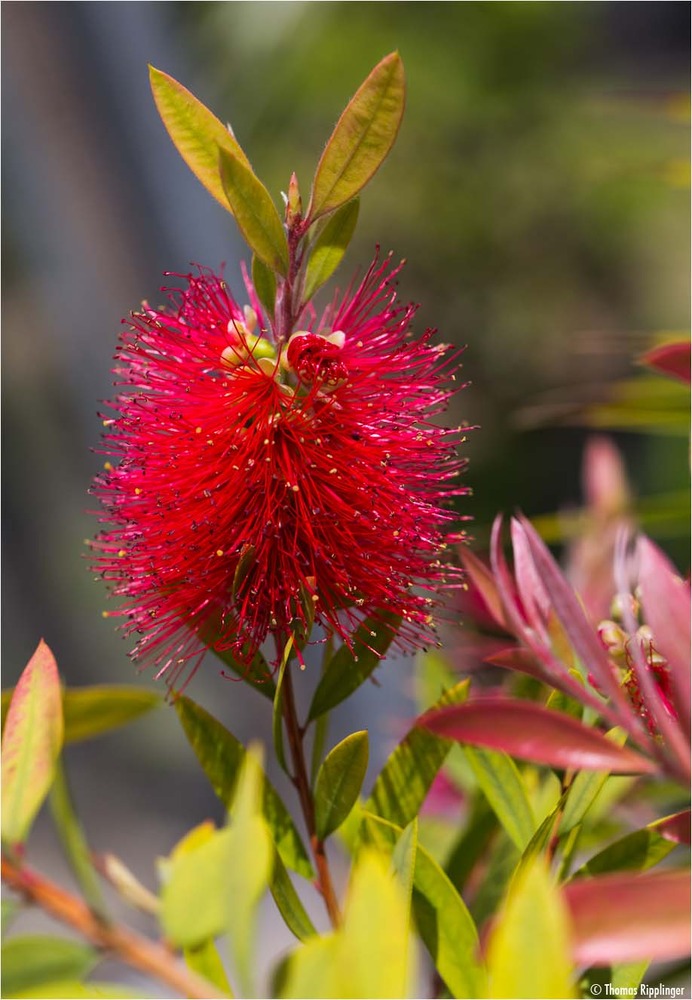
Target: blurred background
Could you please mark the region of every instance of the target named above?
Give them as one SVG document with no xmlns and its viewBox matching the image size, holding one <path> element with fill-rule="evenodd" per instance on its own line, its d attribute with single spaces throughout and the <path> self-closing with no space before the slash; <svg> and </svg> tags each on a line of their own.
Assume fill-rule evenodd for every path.
<svg viewBox="0 0 692 1000">
<path fill-rule="evenodd" d="M 456 418 L 481 426 L 468 441 L 470 497 L 463 502 L 481 544 L 498 509 L 547 516 L 580 504 L 580 458 L 590 425 L 614 422 L 647 528 L 688 571 L 687 401 L 653 418 L 638 418 L 640 373 L 632 360 L 662 334 L 687 330 L 689 309 L 689 4 L 681 2 L 615 3 L 20 2 L 2 5 L 4 238 L 4 687 L 12 684 L 43 635 L 56 654 L 66 684 L 139 683 L 124 646 L 101 615 L 107 594 L 86 569 L 83 540 L 96 530 L 86 489 L 98 468 L 99 400 L 110 397 L 112 356 L 121 319 L 144 298 L 156 299 L 164 271 L 225 262 L 232 286 L 242 250 L 233 222 L 187 171 L 157 118 L 148 87 L 147 62 L 175 76 L 231 125 L 277 202 L 295 169 L 305 193 L 325 139 L 352 92 L 384 53 L 400 49 L 408 75 L 408 107 L 393 155 L 364 194 L 357 236 L 337 277 L 345 285 L 354 269 L 368 265 L 376 242 L 409 262 L 400 282 L 401 296 L 421 303 L 417 324 L 438 328 L 442 339 L 466 345 L 463 374 L 472 384 L 458 397 Z M 69 750 L 68 764 L 89 836 L 98 849 L 115 849 L 151 885 L 151 861 L 197 821 L 222 815 L 169 709 L 164 709 L 118 734 Z M 366 686 L 332 728 L 333 742 L 354 727 L 372 729 L 375 767 L 410 718 L 410 664 L 396 660 L 379 671 L 382 687 Z M 210 657 L 188 690 L 244 739 L 269 732 L 260 696 L 221 677 Z M 47 823 L 37 828 L 34 851 L 62 872 Z M 543 518 L 557 543 L 559 521 Z"/>
</svg>

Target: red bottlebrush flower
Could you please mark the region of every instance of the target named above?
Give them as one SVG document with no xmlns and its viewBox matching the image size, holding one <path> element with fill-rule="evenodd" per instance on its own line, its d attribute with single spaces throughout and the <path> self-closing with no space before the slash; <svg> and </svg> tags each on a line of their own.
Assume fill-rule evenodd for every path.
<svg viewBox="0 0 692 1000">
<path fill-rule="evenodd" d="M 122 601 L 123 631 L 139 635 L 133 656 L 151 662 L 174 681 L 181 669 L 194 667 L 208 645 L 247 663 L 270 634 L 281 643 L 314 619 L 347 641 L 357 623 L 386 609 L 403 617 L 399 644 L 412 649 L 428 642 L 441 588 L 451 585 L 455 575 L 440 559 L 457 516 L 450 508 L 454 497 L 464 492 L 454 481 L 463 464 L 455 453 L 460 431 L 435 424 L 452 393 L 449 348 L 431 344 L 432 330 L 414 338 L 409 329 L 416 307 L 396 304 L 392 281 L 399 269 L 376 259 L 357 290 L 332 304 L 318 322 L 312 310 L 303 314 L 304 329 L 278 345 L 246 276 L 250 306 L 239 308 L 222 279 L 203 269 L 185 278 L 186 288 L 170 292 L 170 306 L 134 313 L 117 350 L 115 419 L 104 419 L 106 468 L 93 487 L 105 510 L 101 521 L 113 524 L 94 541 L 95 566 Z"/>
</svg>

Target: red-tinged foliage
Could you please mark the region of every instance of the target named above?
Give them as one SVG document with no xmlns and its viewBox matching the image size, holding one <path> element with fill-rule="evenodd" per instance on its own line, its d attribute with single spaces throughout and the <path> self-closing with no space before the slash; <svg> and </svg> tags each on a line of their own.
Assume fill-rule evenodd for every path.
<svg viewBox="0 0 692 1000">
<path fill-rule="evenodd" d="M 630 749 L 617 746 L 598 731 L 569 716 L 534 703 L 499 695 L 490 695 L 477 698 L 462 705 L 444 708 L 423 716 L 419 723 L 442 737 L 503 751 L 520 758 L 547 764 L 554 767 L 639 774 L 652 772 L 656 768 L 651 761 Z"/>
<path fill-rule="evenodd" d="M 585 965 L 607 965 L 650 959 L 658 962 L 683 958 L 690 954 L 690 872 L 675 870 L 633 875 L 620 873 L 576 880 L 565 887 L 564 891 L 572 922 L 575 962 Z"/>
<path fill-rule="evenodd" d="M 663 374 L 674 377 L 688 384 L 691 382 L 691 346 L 689 341 L 682 341 L 659 346 L 648 351 L 640 357 L 640 362 Z"/>
<path fill-rule="evenodd" d="M 399 643 L 411 649 L 428 643 L 443 589 L 457 579 L 441 558 L 448 541 L 454 541 L 452 499 L 464 491 L 455 480 L 463 464 L 456 455 L 460 428 L 446 429 L 436 423 L 452 392 L 454 355 L 431 341 L 431 330 L 415 338 L 409 330 L 416 308 L 396 303 L 390 259 L 374 262 L 359 287 L 329 307 L 318 323 L 309 311 L 300 320 L 305 327 L 284 344 L 277 342 L 248 281 L 248 294 L 254 314 L 241 310 L 222 279 L 205 270 L 185 277 L 183 289 L 171 292 L 169 306 L 135 313 L 121 337 L 115 370 L 119 392 L 111 404 L 117 417 L 105 420 L 106 469 L 93 488 L 103 505 L 102 521 L 113 524 L 96 539 L 94 564 L 123 604 L 111 614 L 124 616 L 123 631 L 139 636 L 133 654 L 173 680 L 183 668 L 192 669 L 205 649 L 200 632 L 215 646 L 246 662 L 270 634 L 282 644 L 291 631 L 316 619 L 346 640 L 358 622 L 384 608 L 404 618 Z"/>
</svg>

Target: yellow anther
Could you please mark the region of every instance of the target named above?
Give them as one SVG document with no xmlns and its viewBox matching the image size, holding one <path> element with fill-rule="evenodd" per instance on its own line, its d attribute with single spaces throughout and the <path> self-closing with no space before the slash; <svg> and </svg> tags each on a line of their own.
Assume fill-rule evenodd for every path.
<svg viewBox="0 0 692 1000">
<path fill-rule="evenodd" d="M 142 492 L 141 488 L 135 488 L 134 492 L 136 496 L 137 495 L 140 495 Z"/>
<path fill-rule="evenodd" d="M 216 555 L 217 557 L 221 557 L 224 555 L 224 551 L 221 549 L 217 549 L 216 551 Z"/>
<path fill-rule="evenodd" d="M 108 461 L 106 461 L 103 466 L 105 470 L 110 471 L 112 471 L 113 467 L 113 465 Z"/>
</svg>

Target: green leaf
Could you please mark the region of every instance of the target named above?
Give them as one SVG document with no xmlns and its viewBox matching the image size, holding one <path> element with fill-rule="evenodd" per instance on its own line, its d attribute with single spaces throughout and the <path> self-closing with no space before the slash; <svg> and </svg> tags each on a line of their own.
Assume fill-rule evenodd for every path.
<svg viewBox="0 0 692 1000">
<path fill-rule="evenodd" d="M 480 787 L 507 833 L 519 849 L 523 850 L 531 839 L 535 829 L 535 822 L 532 811 L 520 773 L 512 758 L 503 752 L 464 747 L 465 752 Z"/>
<path fill-rule="evenodd" d="M 542 862 L 537 862 L 523 870 L 521 878 L 513 881 L 503 908 L 490 937 L 487 954 L 489 998 L 520 997 L 545 998 L 566 998 L 574 996 L 567 911 L 559 890 L 553 883 L 549 873 Z"/>
<path fill-rule="evenodd" d="M 359 200 L 355 198 L 338 209 L 328 221 L 312 247 L 305 274 L 305 279 L 302 296 L 302 301 L 305 305 L 333 274 L 341 262 L 355 230 L 359 211 Z"/>
<path fill-rule="evenodd" d="M 3 944 L 1 952 L 2 997 L 15 997 L 21 992 L 55 980 L 66 979 L 77 979 L 87 975 L 101 958 L 93 948 L 67 939 L 44 935 L 15 936 Z"/>
<path fill-rule="evenodd" d="M 284 697 L 283 684 L 286 670 L 291 668 L 288 665 L 293 642 L 292 635 L 286 644 L 279 670 L 273 704 L 272 719 L 272 732 L 274 748 L 277 760 L 284 772 L 288 773 L 284 750 L 283 733 L 283 701 Z"/>
<path fill-rule="evenodd" d="M 117 686 L 99 685 L 80 688 L 67 688 L 62 691 L 64 722 L 64 743 L 73 743 L 89 739 L 125 725 L 163 703 L 160 693 L 132 686 Z M 14 689 L 2 691 L 2 724 L 4 729 L 6 715 Z"/>
<path fill-rule="evenodd" d="M 322 841 L 341 825 L 352 809 L 358 797 L 367 771 L 369 748 L 367 731 L 359 731 L 348 736 L 330 751 L 319 769 L 315 787 L 315 818 L 317 835 Z"/>
<path fill-rule="evenodd" d="M 268 321 L 272 321 L 274 317 L 276 298 L 276 279 L 274 271 L 267 267 L 257 256 L 253 255 L 251 268 L 252 276 L 252 282 L 259 300 L 266 312 Z"/>
<path fill-rule="evenodd" d="M 359 625 L 352 638 L 353 652 L 345 644 L 340 647 L 329 662 L 314 694 L 308 716 L 308 723 L 338 705 L 358 688 L 372 673 L 381 661 L 394 638 L 401 623 L 401 616 L 385 610 L 374 614 Z"/>
<path fill-rule="evenodd" d="M 250 170 L 250 163 L 229 128 L 225 127 L 208 109 L 183 86 L 167 74 L 150 66 L 149 70 L 151 87 L 157 108 L 165 126 L 176 148 L 189 167 L 207 189 L 227 211 L 231 211 L 219 175 L 218 162 L 219 148 L 224 149 L 243 163 Z"/>
<path fill-rule="evenodd" d="M 470 813 L 454 845 L 451 849 L 445 864 L 445 871 L 452 882 L 459 890 L 463 889 L 478 860 L 487 849 L 491 838 L 498 827 L 497 818 L 484 796 L 479 794 L 472 802 Z"/>
<path fill-rule="evenodd" d="M 192 970 L 214 985 L 223 994 L 228 997 L 233 997 L 233 993 L 216 946 L 213 940 L 208 940 L 195 948 L 187 947 L 182 950 L 186 964 Z"/>
<path fill-rule="evenodd" d="M 634 995 L 632 991 L 636 991 L 640 984 L 651 962 L 648 959 L 631 963 L 620 964 L 616 964 L 611 967 L 610 978 L 610 983 L 613 988 L 613 995 Z"/>
<path fill-rule="evenodd" d="M 403 827 L 407 826 L 416 816 L 439 769 L 442 765 L 452 745 L 451 741 L 439 737 L 425 729 L 413 727 L 393 751 L 376 780 L 365 807 L 367 811 L 377 814 Z M 434 707 L 441 707 L 462 702 L 467 697 L 469 684 L 468 679 L 459 683 L 443 694 Z"/>
<path fill-rule="evenodd" d="M 186 696 L 179 696 L 175 702 L 175 708 L 188 740 L 215 792 L 228 809 L 233 799 L 239 773 L 246 751 L 242 744 L 217 720 L 204 709 Z M 271 830 L 275 844 L 285 864 L 307 879 L 315 876 L 307 854 L 291 816 L 280 797 L 265 777 L 262 794 L 264 814 Z"/>
<path fill-rule="evenodd" d="M 57 664 L 48 646 L 42 639 L 19 679 L 10 704 L 2 740 L 2 840 L 11 845 L 22 843 L 28 834 L 32 823 L 52 784 L 56 765 L 62 746 L 64 729 L 61 692 Z"/>
<path fill-rule="evenodd" d="M 77 1000 L 139 1000 L 147 1000 L 146 996 L 140 991 L 131 990 L 119 983 L 91 980 L 87 982 L 81 982 L 77 980 L 63 979 L 43 983 L 34 987 L 11 994 L 15 1000 Z"/>
<path fill-rule="evenodd" d="M 566 834 L 583 819 L 609 778 L 609 773 L 584 771 L 578 772 L 570 786 L 559 828 L 560 835 Z M 624 746 L 628 735 L 622 730 L 615 728 L 606 733 L 607 738 L 619 746 Z"/>
<path fill-rule="evenodd" d="M 421 937 L 433 960 L 435 967 L 454 997 L 476 997 L 484 995 L 482 972 L 476 960 L 478 937 L 475 925 L 463 901 L 439 865 L 419 844 L 416 853 L 413 881 L 414 885 L 413 902 L 416 923 Z M 384 851 L 391 852 L 402 832 L 398 826 L 371 814 L 365 814 L 362 829 L 364 838 Z"/>
<path fill-rule="evenodd" d="M 15 918 L 22 910 L 22 906 L 19 901 L 9 897 L 3 898 L 0 902 L 1 909 L 0 922 L 0 933 L 4 936 L 8 931 L 12 922 Z"/>
<path fill-rule="evenodd" d="M 55 776 L 49 799 L 51 812 L 63 849 L 87 903 L 92 911 L 102 918 L 106 918 L 106 911 L 99 881 L 92 863 L 90 851 L 83 831 L 72 802 L 69 786 L 62 761 L 57 758 Z"/>
<path fill-rule="evenodd" d="M 273 872 L 269 888 L 276 904 L 287 926 L 299 940 L 304 941 L 317 933 L 292 883 L 279 854 L 275 850 Z"/>
<path fill-rule="evenodd" d="M 248 166 L 226 149 L 219 148 L 219 167 L 222 186 L 241 233 L 252 250 L 265 265 L 283 276 L 287 275 L 289 263 L 287 238 L 279 215 L 268 191 Z"/>
<path fill-rule="evenodd" d="M 416 818 L 405 828 L 395 844 L 392 856 L 392 866 L 403 888 L 410 908 L 414 881 L 415 865 L 418 843 L 418 819 Z"/>
<path fill-rule="evenodd" d="M 678 845 L 662 836 L 653 828 L 647 827 L 631 833 L 611 844 L 591 858 L 575 872 L 574 877 L 626 870 L 643 871 L 655 865 L 669 854 Z"/>
<path fill-rule="evenodd" d="M 393 145 L 402 119 L 405 101 L 405 81 L 403 65 L 398 53 L 394 52 L 385 57 L 372 71 L 353 97 L 342 114 L 326 146 L 316 170 L 307 217 L 311 222 L 351 200 L 368 182 L 383 162 Z"/>
</svg>

